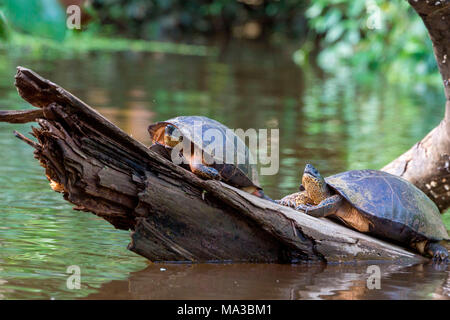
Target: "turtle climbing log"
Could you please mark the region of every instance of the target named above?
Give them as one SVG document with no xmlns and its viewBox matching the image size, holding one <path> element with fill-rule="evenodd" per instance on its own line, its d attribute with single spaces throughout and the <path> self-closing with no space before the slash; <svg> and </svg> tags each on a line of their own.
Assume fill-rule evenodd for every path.
<svg viewBox="0 0 450 320">
<path fill-rule="evenodd" d="M 423 192 L 409 182 L 400 177 L 379 170 L 353 170 L 337 174 L 324 179 L 316 168 L 307 163 L 302 178 L 302 187 L 303 191 L 287 196 L 278 202 L 281 204 L 293 207 L 315 217 L 335 217 L 347 225 L 361 232 L 365 232 L 409 246 L 422 254 L 432 257 L 435 262 L 448 261 L 448 251 L 437 242 L 450 239 L 437 207 Z"/>
</svg>

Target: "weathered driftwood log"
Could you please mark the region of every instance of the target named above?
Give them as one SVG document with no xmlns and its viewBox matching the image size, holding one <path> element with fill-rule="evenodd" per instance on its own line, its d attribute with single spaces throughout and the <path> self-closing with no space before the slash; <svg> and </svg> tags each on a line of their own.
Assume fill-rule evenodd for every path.
<svg viewBox="0 0 450 320">
<path fill-rule="evenodd" d="M 129 249 L 153 261 L 244 261 L 277 262 L 325 261 L 330 262 L 370 260 L 392 260 L 409 263 L 423 261 L 422 257 L 398 247 L 351 230 L 326 219 L 318 219 L 256 197 L 218 181 L 202 180 L 190 172 L 174 164 L 129 136 L 86 104 L 57 85 L 42 78 L 30 70 L 19 67 L 16 77 L 16 86 L 20 95 L 42 113 L 30 111 L 18 112 L 15 117 L 11 112 L 0 121 L 16 122 L 33 121 L 38 115 L 39 128 L 33 128 L 33 136 L 37 138 L 35 142 L 18 133 L 15 135 L 35 148 L 35 156 L 44 168 L 53 189 L 63 193 L 65 199 L 76 205 L 75 209 L 92 212 L 108 221 L 117 228 L 132 231 Z"/>
<path fill-rule="evenodd" d="M 433 45 L 434 53 L 443 82 L 446 100 L 445 111 L 445 116 L 439 125 L 435 128 L 425 137 L 405 153 L 384 167 L 382 170 L 401 176 L 414 184 L 426 193 L 438 206 L 442 213 L 450 207 L 450 1 L 425 1 L 409 0 L 410 4 L 422 18 L 431 38 Z"/>
</svg>

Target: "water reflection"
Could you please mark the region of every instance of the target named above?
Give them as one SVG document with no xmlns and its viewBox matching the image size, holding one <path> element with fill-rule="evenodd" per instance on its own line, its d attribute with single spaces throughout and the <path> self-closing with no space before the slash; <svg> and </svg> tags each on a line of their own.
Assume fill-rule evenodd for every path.
<svg viewBox="0 0 450 320">
<path fill-rule="evenodd" d="M 376 77 L 363 86 L 347 72 L 342 72 L 333 77 L 318 76 L 311 70 L 303 70 L 293 64 L 291 57 L 282 49 L 263 44 L 233 42 L 217 57 L 197 57 L 140 53 L 120 53 L 116 54 L 94 53 L 80 59 L 41 61 L 11 60 L 0 69 L 2 78 L 11 78 L 10 82 L 0 86 L 0 102 L 4 105 L 27 105 L 19 99 L 11 85 L 15 64 L 21 64 L 30 67 L 63 86 L 96 108 L 135 138 L 147 144 L 149 139 L 146 129 L 149 123 L 181 115 L 203 115 L 219 120 L 231 128 L 280 128 L 280 169 L 278 175 L 261 177 L 261 181 L 269 196 L 278 198 L 296 189 L 302 169 L 307 162 L 312 162 L 326 175 L 349 169 L 380 168 L 406 150 L 438 123 L 444 114 L 444 98 L 440 88 L 426 87 L 395 87 Z"/>
<path fill-rule="evenodd" d="M 367 265 L 356 266 L 342 265 L 287 265 L 265 264 L 201 264 L 193 265 L 151 264 L 144 270 L 132 273 L 127 281 L 113 281 L 102 286 L 97 293 L 89 295 L 86 299 L 103 299 L 107 298 L 116 299 L 449 299 L 450 269 L 444 270 L 436 270 L 430 265 L 403 266 L 395 265 L 379 265 L 381 270 L 381 289 L 368 289 L 366 284 L 368 276 Z"/>
</svg>

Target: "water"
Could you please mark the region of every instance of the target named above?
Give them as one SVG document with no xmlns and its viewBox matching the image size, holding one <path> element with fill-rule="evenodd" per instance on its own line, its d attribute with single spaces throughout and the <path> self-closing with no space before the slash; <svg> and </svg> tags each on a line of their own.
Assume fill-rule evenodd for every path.
<svg viewBox="0 0 450 320">
<path fill-rule="evenodd" d="M 269 197 L 277 198 L 297 190 L 301 169 L 310 161 L 325 175 L 349 169 L 380 168 L 406 150 L 439 122 L 443 115 L 444 100 L 440 88 L 421 86 L 392 86 L 377 78 L 361 84 L 344 70 L 334 77 L 319 75 L 311 68 L 302 69 L 292 64 L 290 47 L 281 49 L 262 44 L 234 42 L 225 47 L 218 56 L 202 57 L 140 53 L 93 53 L 77 57 L 55 59 L 44 54 L 36 57 L 25 54 L 13 56 L 0 53 L 0 109 L 24 109 L 29 107 L 17 94 L 13 86 L 15 66 L 22 65 L 31 68 L 77 95 L 137 139 L 148 144 L 147 127 L 150 123 L 180 115 L 204 115 L 218 120 L 232 128 L 280 128 L 280 167 L 277 175 L 260 177 L 261 183 Z M 13 129 L 28 133 L 30 125 L 11 125 L 1 123 L 0 131 L 0 299 L 140 298 L 262 298 L 284 299 L 317 298 L 329 299 L 340 298 L 448 298 L 450 269 L 437 270 L 428 265 L 412 266 L 382 266 L 382 290 L 368 290 L 365 285 L 367 266 L 297 266 L 269 264 L 155 265 L 125 249 L 129 239 L 128 232 L 116 230 L 106 222 L 89 213 L 73 211 L 60 195 L 51 190 L 41 168 L 33 157 L 31 148 L 12 136 Z M 66 268 L 71 265 L 79 265 L 82 271 L 82 286 L 80 290 L 69 290 L 66 286 Z M 443 217 L 450 227 L 449 213 Z"/>
</svg>

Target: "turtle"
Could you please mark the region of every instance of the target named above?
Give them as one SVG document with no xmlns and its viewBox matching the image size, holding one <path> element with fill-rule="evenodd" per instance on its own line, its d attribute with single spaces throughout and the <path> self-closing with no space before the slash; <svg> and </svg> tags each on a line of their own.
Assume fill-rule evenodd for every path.
<svg viewBox="0 0 450 320">
<path fill-rule="evenodd" d="M 383 171 L 367 169 L 347 171 L 325 178 L 311 164 L 307 164 L 304 169 L 300 191 L 276 201 L 280 204 L 292 207 L 314 217 L 328 217 L 337 219 L 353 229 L 408 246 L 423 255 L 431 257 L 434 261 L 443 262 L 448 261 L 448 251 L 438 243 L 442 240 L 450 240 L 439 210 L 433 201 L 423 192 L 407 180 L 395 175 Z"/>
<path fill-rule="evenodd" d="M 189 170 L 201 178 L 219 180 L 264 199 L 272 200 L 264 194 L 259 184 L 256 166 L 251 160 L 251 153 L 242 140 L 231 130 L 220 122 L 204 116 L 179 116 L 165 121 L 158 122 L 149 126 L 148 131 L 152 140 L 150 148 L 161 153 L 171 160 L 178 156 L 182 159 L 180 165 Z M 215 140 L 222 154 L 215 149 L 209 148 Z M 210 140 L 212 135 L 214 140 Z"/>
</svg>

